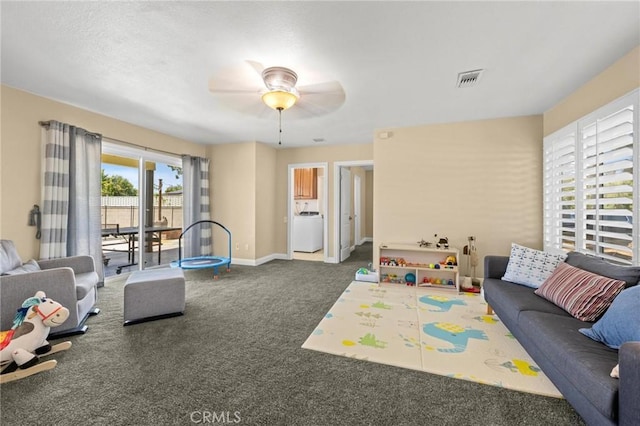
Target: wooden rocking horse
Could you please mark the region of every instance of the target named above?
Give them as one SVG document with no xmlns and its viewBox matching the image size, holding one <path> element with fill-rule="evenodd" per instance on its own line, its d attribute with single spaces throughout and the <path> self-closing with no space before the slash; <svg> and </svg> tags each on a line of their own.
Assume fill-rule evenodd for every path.
<svg viewBox="0 0 640 426">
<path fill-rule="evenodd" d="M 4 383 L 19 379 L 54 368 L 58 362 L 54 360 L 39 362 L 40 357 L 71 348 L 71 342 L 65 342 L 52 346 L 46 339 L 51 328 L 61 325 L 69 316 L 69 311 L 59 303 L 46 297 L 45 292 L 39 291 L 34 296 L 27 299 L 17 311 L 12 328 L 9 330 L 0 332 L 0 383 Z"/>
</svg>

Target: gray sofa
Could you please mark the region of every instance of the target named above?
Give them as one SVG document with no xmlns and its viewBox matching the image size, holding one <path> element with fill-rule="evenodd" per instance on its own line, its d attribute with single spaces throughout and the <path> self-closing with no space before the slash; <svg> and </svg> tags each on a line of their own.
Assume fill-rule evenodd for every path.
<svg viewBox="0 0 640 426">
<path fill-rule="evenodd" d="M 534 293 L 535 289 L 502 280 L 509 260 L 507 256 L 485 256 L 484 298 L 491 308 L 582 418 L 590 425 L 640 425 L 640 342 L 627 342 L 617 351 L 591 339 L 578 332 L 579 328 L 591 327 L 593 323 L 580 321 L 552 303 Z M 637 285 L 640 277 L 640 268 L 614 266 L 594 257 L 573 252 L 568 255 L 566 262 L 571 265 L 597 274 L 625 281 L 627 287 Z M 610 377 L 611 369 L 619 363 L 620 379 Z"/>
<path fill-rule="evenodd" d="M 22 262 L 12 241 L 8 240 L 0 240 L 0 325 L 2 330 L 7 330 L 11 328 L 16 311 L 28 297 L 32 297 L 39 290 L 44 291 L 48 297 L 60 303 L 70 311 L 68 319 L 51 334 L 50 338 L 60 337 L 72 334 L 84 333 L 88 328 L 84 323 L 87 317 L 98 312 L 96 308 L 98 275 L 95 270 L 93 258 L 89 256 L 76 256 L 56 259 Z"/>
</svg>

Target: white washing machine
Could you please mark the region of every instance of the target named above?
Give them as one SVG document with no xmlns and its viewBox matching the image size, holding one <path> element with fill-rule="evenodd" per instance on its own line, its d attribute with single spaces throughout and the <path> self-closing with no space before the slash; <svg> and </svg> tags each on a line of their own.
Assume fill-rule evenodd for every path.
<svg viewBox="0 0 640 426">
<path fill-rule="evenodd" d="M 305 212 L 306 214 L 298 215 L 294 216 L 293 231 L 293 250 L 301 252 L 315 252 L 323 248 L 323 217 L 316 212 Z"/>
</svg>

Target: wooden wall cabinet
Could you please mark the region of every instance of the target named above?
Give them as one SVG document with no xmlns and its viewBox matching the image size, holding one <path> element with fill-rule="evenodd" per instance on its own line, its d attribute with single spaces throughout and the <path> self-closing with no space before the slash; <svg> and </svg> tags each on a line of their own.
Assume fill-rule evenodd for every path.
<svg viewBox="0 0 640 426">
<path fill-rule="evenodd" d="M 299 169 L 294 169 L 294 200 L 300 200 L 317 199 L 317 168 L 301 168 Z"/>
</svg>

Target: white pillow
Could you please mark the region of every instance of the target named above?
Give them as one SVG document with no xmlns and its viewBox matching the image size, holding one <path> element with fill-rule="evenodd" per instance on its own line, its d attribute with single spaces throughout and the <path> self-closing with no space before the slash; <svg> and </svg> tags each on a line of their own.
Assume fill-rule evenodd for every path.
<svg viewBox="0 0 640 426">
<path fill-rule="evenodd" d="M 522 246 L 512 243 L 511 253 L 505 274 L 502 278 L 504 280 L 534 288 L 538 288 L 553 272 L 559 263 L 563 262 L 567 258 L 567 253 L 557 254 L 537 250 Z"/>
</svg>

